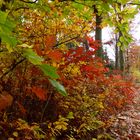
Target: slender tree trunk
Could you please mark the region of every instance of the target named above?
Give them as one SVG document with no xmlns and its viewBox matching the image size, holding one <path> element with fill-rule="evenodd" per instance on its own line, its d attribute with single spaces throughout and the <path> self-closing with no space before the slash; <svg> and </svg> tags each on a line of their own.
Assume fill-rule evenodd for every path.
<svg viewBox="0 0 140 140">
<path fill-rule="evenodd" d="M 124 62 L 125 64 L 124 57 L 124 50 L 122 50 L 122 45 L 123 45 L 121 41 L 121 46 L 118 47 L 117 42 L 121 39 L 119 38 L 123 35 L 122 34 L 120 31 L 118 35 L 116 33 L 115 41 L 116 39 L 115 52 L 115 69 L 118 70 L 122 70 L 120 71 L 124 72 Z"/>
<path fill-rule="evenodd" d="M 120 58 L 120 69 L 123 73 L 124 69 L 124 53 L 122 49 L 121 48 L 119 52 Z"/>
<path fill-rule="evenodd" d="M 115 69 L 118 70 L 119 68 L 119 49 L 117 45 L 115 47 Z"/>
<path fill-rule="evenodd" d="M 99 42 L 100 45 L 98 51 L 97 49 L 96 56 L 97 56 L 103 59 L 104 58 L 103 55 L 102 41 L 102 30 L 101 26 L 102 20 L 102 16 L 98 14 L 98 8 L 97 10 L 96 5 L 94 5 L 93 8 L 94 8 L 94 12 L 96 16 L 96 25 L 95 36 L 95 40 Z"/>
<path fill-rule="evenodd" d="M 123 73 L 124 71 L 124 51 L 122 49 L 122 45 L 119 51 L 119 59 L 120 63 L 119 61 L 120 67 L 120 69 Z M 121 31 L 120 33 L 119 31 L 119 40 L 122 35 Z M 122 44 L 122 43 L 121 42 L 121 44 Z"/>
<path fill-rule="evenodd" d="M 118 38 L 117 33 L 115 36 L 116 45 L 115 46 L 115 69 L 118 70 L 119 68 L 119 47 L 117 46 Z"/>
<path fill-rule="evenodd" d="M 102 17 L 97 14 L 96 15 L 96 25 L 95 36 L 95 40 L 99 42 L 100 45 L 98 50 L 97 51 L 96 56 L 97 56 L 103 59 L 104 58 L 103 55 L 102 40 L 102 30 L 101 25 L 102 21 Z"/>
<path fill-rule="evenodd" d="M 122 47 L 123 47 L 123 42 L 119 42 L 121 43 L 121 45 L 119 49 L 119 63 L 120 69 L 123 73 L 124 71 L 124 62 L 125 64 L 124 57 L 124 51 Z M 122 34 L 121 29 L 119 32 L 118 41 L 120 41 L 121 36 L 122 38 Z M 124 7 L 124 5 L 119 4 L 120 11 L 122 11 Z M 118 19 L 119 17 L 119 22 L 122 23 L 122 19 L 119 14 Z"/>
<path fill-rule="evenodd" d="M 129 56 L 129 49 L 126 50 L 125 65 L 125 72 L 129 74 L 130 73 L 130 69 Z"/>
</svg>

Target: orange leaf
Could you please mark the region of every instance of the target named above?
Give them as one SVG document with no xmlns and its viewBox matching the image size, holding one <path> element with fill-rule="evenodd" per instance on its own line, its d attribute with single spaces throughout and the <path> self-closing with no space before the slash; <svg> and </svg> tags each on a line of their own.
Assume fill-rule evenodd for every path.
<svg viewBox="0 0 140 140">
<path fill-rule="evenodd" d="M 44 37 L 45 48 L 45 52 L 46 52 L 51 49 L 52 49 L 53 45 L 54 47 L 56 43 L 56 35 L 49 35 Z"/>
<path fill-rule="evenodd" d="M 34 87 L 36 86 L 32 87 L 32 92 L 35 93 L 36 96 L 41 100 L 46 100 L 46 91 L 43 89 L 39 87 Z"/>
<path fill-rule="evenodd" d="M 35 42 L 34 48 L 37 54 L 41 56 L 43 55 L 43 52 L 41 51 L 41 47 L 39 43 Z"/>
<path fill-rule="evenodd" d="M 62 58 L 62 53 L 58 50 L 53 50 L 48 53 L 48 57 L 57 62 L 60 62 Z"/>
<path fill-rule="evenodd" d="M 0 95 L 0 111 L 4 110 L 8 107 L 12 105 L 13 101 L 13 98 L 10 94 L 6 93 L 7 94 Z"/>
</svg>

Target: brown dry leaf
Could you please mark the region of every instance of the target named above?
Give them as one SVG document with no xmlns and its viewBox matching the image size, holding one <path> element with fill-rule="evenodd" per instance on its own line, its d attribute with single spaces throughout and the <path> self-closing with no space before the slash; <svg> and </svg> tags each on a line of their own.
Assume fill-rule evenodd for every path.
<svg viewBox="0 0 140 140">
<path fill-rule="evenodd" d="M 0 111 L 4 110 L 8 107 L 12 105 L 13 101 L 13 98 L 10 94 L 6 93 L 7 94 L 0 95 Z"/>
</svg>

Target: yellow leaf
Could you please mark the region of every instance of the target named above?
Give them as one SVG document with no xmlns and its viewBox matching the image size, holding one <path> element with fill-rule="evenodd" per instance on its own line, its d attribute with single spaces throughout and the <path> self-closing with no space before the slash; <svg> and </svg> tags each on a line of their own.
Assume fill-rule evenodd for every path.
<svg viewBox="0 0 140 140">
<path fill-rule="evenodd" d="M 18 132 L 14 131 L 16 132 L 13 132 L 13 136 L 18 137 Z"/>
<path fill-rule="evenodd" d="M 8 140 L 14 140 L 14 138 L 8 138 Z"/>
</svg>

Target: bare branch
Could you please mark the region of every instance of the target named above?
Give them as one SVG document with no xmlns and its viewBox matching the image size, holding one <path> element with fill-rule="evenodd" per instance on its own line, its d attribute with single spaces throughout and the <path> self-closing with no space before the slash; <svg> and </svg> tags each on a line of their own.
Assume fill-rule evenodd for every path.
<svg viewBox="0 0 140 140">
<path fill-rule="evenodd" d="M 55 48 L 61 45 L 73 40 L 78 38 L 80 35 L 77 36 L 72 38 L 71 38 L 65 41 L 59 43 L 53 46 L 53 48 Z"/>
<path fill-rule="evenodd" d="M 27 59 L 25 58 L 22 59 L 13 65 L 12 66 L 12 67 L 3 74 L 0 78 L 2 80 L 4 76 L 5 76 L 16 68 L 16 66 L 20 64 L 21 63 Z"/>
</svg>

